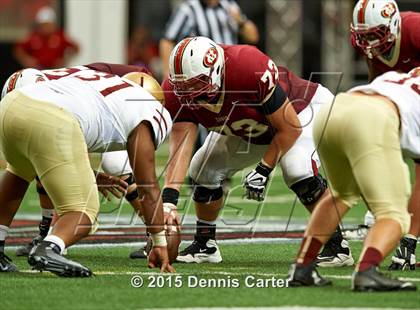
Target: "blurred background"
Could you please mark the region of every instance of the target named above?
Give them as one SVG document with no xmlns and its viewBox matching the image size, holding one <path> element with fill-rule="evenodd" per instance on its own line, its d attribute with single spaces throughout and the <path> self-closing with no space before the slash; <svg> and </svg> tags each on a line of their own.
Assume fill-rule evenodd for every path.
<svg viewBox="0 0 420 310">
<path fill-rule="evenodd" d="M 162 49 L 175 43 L 184 36 L 200 34 L 203 19 L 209 24 L 220 22 L 209 18 L 204 18 L 191 7 L 193 14 L 182 16 L 182 12 L 187 10 L 189 1 L 176 0 L 0 0 L 0 85 L 2 85 L 10 74 L 23 67 L 52 68 L 85 64 L 98 61 L 118 63 L 136 64 L 146 66 L 160 79 L 165 72 L 165 60 L 162 61 Z M 349 42 L 349 27 L 355 0 L 235 0 L 196 0 L 206 9 L 216 7 L 226 2 L 238 5 L 235 12 L 229 10 L 228 19 L 232 19 L 228 30 L 238 37 L 233 42 L 255 44 L 263 51 L 272 57 L 276 64 L 286 66 L 302 77 L 323 83 L 333 91 L 337 88 L 337 74 L 343 73 L 339 88 L 344 89 L 358 83 L 366 82 L 367 70 L 364 60 L 357 56 Z M 420 0 L 398 0 L 400 11 L 420 11 Z M 257 32 L 240 33 L 238 25 L 250 21 Z M 209 25 L 209 35 L 222 44 L 226 37 L 218 38 Z"/>
</svg>

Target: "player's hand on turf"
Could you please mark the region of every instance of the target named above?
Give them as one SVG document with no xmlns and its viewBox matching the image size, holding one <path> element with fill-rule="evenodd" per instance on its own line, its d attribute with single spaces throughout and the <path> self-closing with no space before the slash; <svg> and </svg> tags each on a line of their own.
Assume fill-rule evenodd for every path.
<svg viewBox="0 0 420 310">
<path fill-rule="evenodd" d="M 101 172 L 96 173 L 96 180 L 99 192 L 101 192 L 104 197 L 108 200 L 111 200 L 109 193 L 118 198 L 119 198 L 123 197 L 128 187 L 128 185 L 125 181 L 118 177 L 109 175 Z"/>
<path fill-rule="evenodd" d="M 174 204 L 170 203 L 163 203 L 164 215 L 164 221 L 165 225 L 170 226 L 174 225 L 176 226 L 180 226 L 181 222 L 180 218 L 177 212 L 177 208 Z"/>
<path fill-rule="evenodd" d="M 246 177 L 244 182 L 244 186 L 246 190 L 246 195 L 247 199 L 250 199 L 260 201 L 264 200 L 266 189 L 269 179 L 270 174 L 273 169 L 265 165 L 260 162 L 254 170 L 249 173 Z"/>
<path fill-rule="evenodd" d="M 167 272 L 172 273 L 177 271 L 170 265 L 169 260 L 168 254 L 166 246 L 153 246 L 149 254 L 148 259 L 148 267 L 151 268 L 160 268 L 160 272 Z"/>
</svg>

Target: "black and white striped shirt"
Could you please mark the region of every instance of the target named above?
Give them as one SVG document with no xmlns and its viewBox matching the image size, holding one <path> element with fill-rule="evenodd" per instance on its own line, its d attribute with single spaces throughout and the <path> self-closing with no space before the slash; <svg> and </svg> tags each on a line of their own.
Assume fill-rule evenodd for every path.
<svg viewBox="0 0 420 310">
<path fill-rule="evenodd" d="M 177 42 L 186 37 L 193 36 L 203 36 L 208 37 L 217 43 L 226 44 L 237 44 L 238 40 L 238 25 L 228 12 L 232 9 L 240 10 L 238 4 L 232 0 L 221 0 L 218 6 L 213 7 L 206 5 L 206 2 L 202 0 L 189 0 L 184 2 L 175 10 L 166 26 L 164 37 L 169 40 Z"/>
</svg>

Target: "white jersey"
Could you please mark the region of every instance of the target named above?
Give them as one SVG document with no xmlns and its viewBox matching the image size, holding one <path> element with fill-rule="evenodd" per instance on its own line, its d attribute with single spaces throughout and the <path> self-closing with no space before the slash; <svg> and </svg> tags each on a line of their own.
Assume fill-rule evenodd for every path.
<svg viewBox="0 0 420 310">
<path fill-rule="evenodd" d="M 377 93 L 386 97 L 395 103 L 399 110 L 401 125 L 401 132 L 400 143 L 404 155 L 413 159 L 420 159 L 420 75 L 414 72 L 410 74 L 400 73 L 392 71 L 384 74 L 378 77 L 370 84 L 356 87 L 349 90 L 348 92 L 353 92 L 357 91 L 370 94 Z"/>
<path fill-rule="evenodd" d="M 140 86 L 118 76 L 89 69 L 80 71 L 62 79 L 29 85 L 19 89 L 25 95 L 34 99 L 49 102 L 65 109 L 73 114 L 79 122 L 87 144 L 89 152 L 101 152 L 121 150 L 125 150 L 128 137 L 132 130 L 142 121 L 148 121 L 153 129 L 156 149 L 165 139 L 172 128 L 172 121 L 168 111 L 150 94 Z"/>
</svg>

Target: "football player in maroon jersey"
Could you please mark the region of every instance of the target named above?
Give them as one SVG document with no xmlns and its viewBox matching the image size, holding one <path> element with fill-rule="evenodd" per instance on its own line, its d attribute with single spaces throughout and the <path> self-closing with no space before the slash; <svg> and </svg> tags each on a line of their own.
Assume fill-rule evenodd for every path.
<svg viewBox="0 0 420 310">
<path fill-rule="evenodd" d="M 353 15 L 353 21 L 351 27 L 351 43 L 358 53 L 365 56 L 369 71 L 369 81 L 388 71 L 398 71 L 407 73 L 416 67 L 420 66 L 420 32 L 417 30 L 420 25 L 420 13 L 416 12 L 399 12 L 396 1 L 392 0 L 360 0 L 354 8 Z"/>
<path fill-rule="evenodd" d="M 163 194 L 164 207 L 175 209 L 180 189 L 189 166 L 190 177 L 195 181 L 194 196 L 197 218 L 197 229 L 194 242 L 179 254 L 177 260 L 184 262 L 220 262 L 222 257 L 215 241 L 216 220 L 223 203 L 222 182 L 237 172 L 251 165 L 257 164 L 255 169 L 246 176 L 244 185 L 248 199 L 263 200 L 271 171 L 279 164 L 285 180 L 308 210 L 312 210 L 319 199 L 329 195 L 326 182 L 318 172 L 319 162 L 312 139 L 311 120 L 321 104 L 333 100 L 333 95 L 323 86 L 301 79 L 285 68 L 276 66 L 270 58 L 254 47 L 246 45 L 219 45 L 205 37 L 186 38 L 175 46 L 170 58 L 170 77 L 162 83 L 165 94 L 165 106 L 171 114 L 174 124 L 170 140 L 170 156 Z M 319 263 L 324 266 L 340 266 L 354 264 L 347 242 L 342 239 L 341 232 L 337 232 L 325 249 L 324 255 Z M 211 131 L 204 144 L 191 159 L 198 123 Z"/>
<path fill-rule="evenodd" d="M 420 65 L 420 32 L 418 29 L 420 25 L 420 13 L 416 12 L 399 12 L 396 1 L 392 0 L 360 0 L 354 8 L 353 15 L 353 21 L 351 27 L 351 41 L 353 46 L 360 54 L 365 55 L 369 71 L 369 81 L 388 71 L 397 71 L 407 73 Z M 419 198 L 410 199 L 409 211 L 413 214 L 411 226 L 407 235 L 402 239 L 400 245 L 392 259 L 392 263 L 389 268 L 392 270 L 404 269 L 411 270 L 415 270 L 415 252 L 417 240 L 420 233 L 420 207 L 418 203 Z M 420 188 L 414 188 L 413 192 L 417 193 L 417 197 L 420 197 Z M 369 211 L 366 217 L 371 218 L 370 222 L 375 220 Z"/>
</svg>

